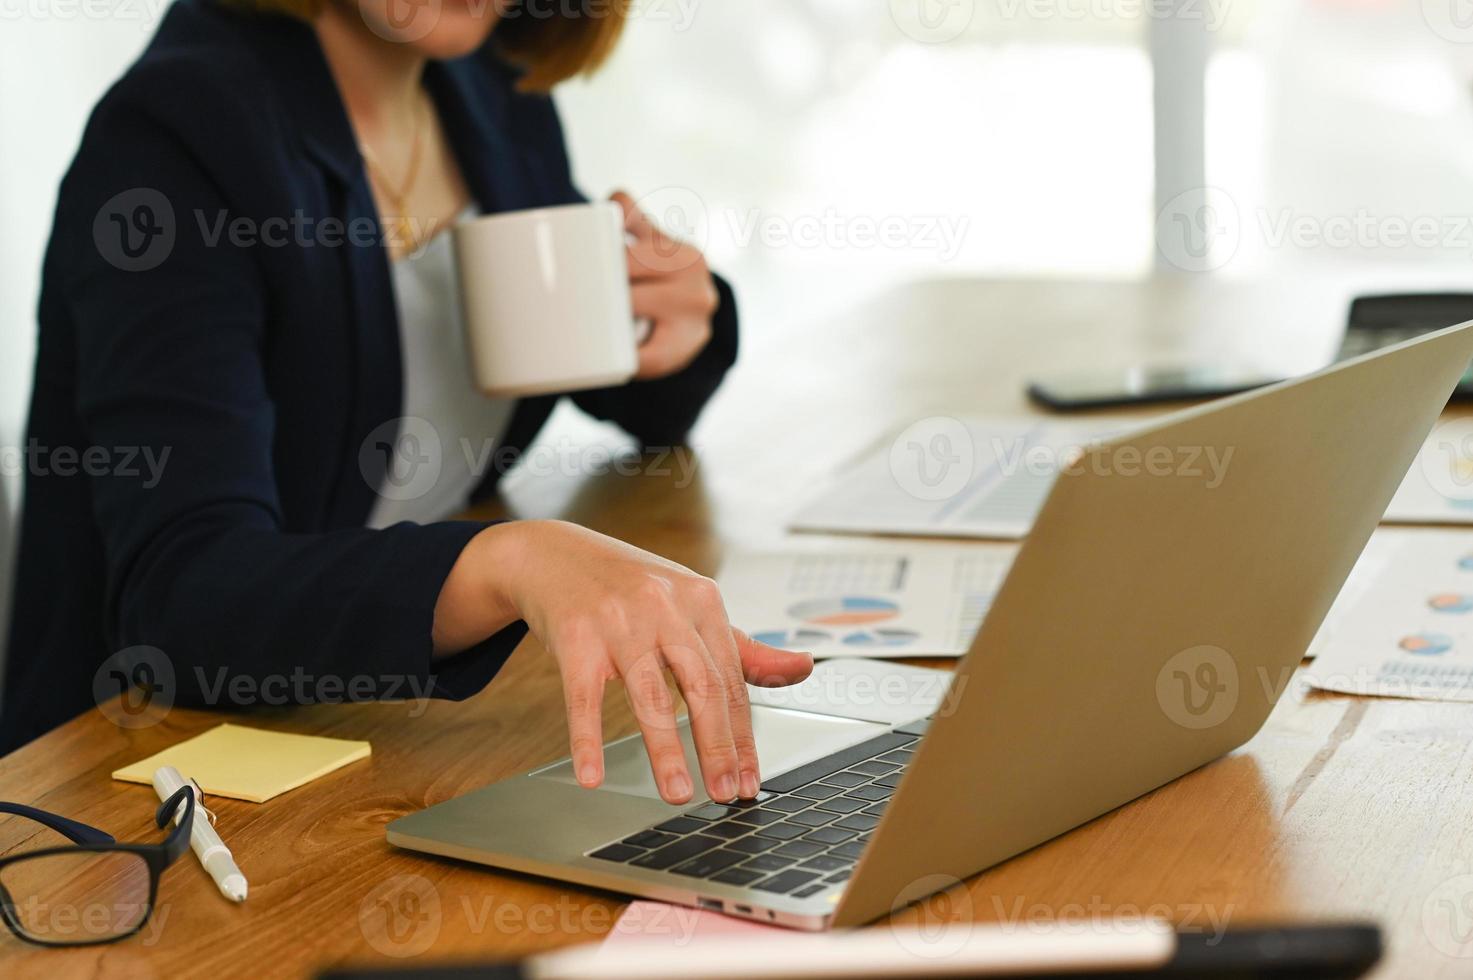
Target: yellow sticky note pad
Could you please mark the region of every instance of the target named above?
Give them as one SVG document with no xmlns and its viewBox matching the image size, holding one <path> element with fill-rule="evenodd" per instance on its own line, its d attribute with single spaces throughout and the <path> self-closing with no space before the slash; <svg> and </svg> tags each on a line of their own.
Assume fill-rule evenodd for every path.
<svg viewBox="0 0 1473 980">
<path fill-rule="evenodd" d="M 205 793 L 260 803 L 370 755 L 371 748 L 368 742 L 275 732 L 223 723 L 195 737 L 112 773 L 113 779 L 148 784 L 159 767 L 172 766 L 186 779 L 193 779 Z"/>
</svg>

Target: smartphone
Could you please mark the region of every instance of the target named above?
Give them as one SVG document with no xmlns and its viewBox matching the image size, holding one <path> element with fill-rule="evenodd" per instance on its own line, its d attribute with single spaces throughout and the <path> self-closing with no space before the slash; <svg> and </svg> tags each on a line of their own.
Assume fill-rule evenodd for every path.
<svg viewBox="0 0 1473 980">
<path fill-rule="evenodd" d="M 1026 387 L 1031 400 L 1056 411 L 1071 411 L 1159 402 L 1208 399 L 1255 389 L 1284 380 L 1257 369 L 1229 365 L 1157 367 L 1140 366 L 1111 371 L 1066 374 L 1033 380 Z"/>
</svg>

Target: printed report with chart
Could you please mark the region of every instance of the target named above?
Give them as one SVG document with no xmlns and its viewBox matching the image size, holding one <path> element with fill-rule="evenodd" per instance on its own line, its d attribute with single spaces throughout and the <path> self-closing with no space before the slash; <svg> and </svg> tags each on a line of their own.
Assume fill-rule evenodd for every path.
<svg viewBox="0 0 1473 980">
<path fill-rule="evenodd" d="M 920 421 L 865 452 L 790 516 L 788 524 L 794 530 L 848 533 L 985 538 L 1014 540 L 1026 537 L 1062 465 L 1081 449 L 1143 425 L 1138 421 L 1096 419 L 1084 424 L 1026 418 L 958 419 L 936 417 Z M 1385 514 L 1385 522 L 1397 524 L 1473 524 L 1473 419 L 1457 419 L 1441 424 L 1427 440 Z M 1182 461 L 1211 482 L 1225 477 L 1229 460 L 1205 447 L 1199 459 Z"/>
<path fill-rule="evenodd" d="M 1306 670 L 1307 680 L 1317 688 L 1345 693 L 1473 702 L 1473 532 L 1424 529 L 1382 529 L 1372 538 L 1377 550 L 1374 564 L 1367 567 L 1360 594 L 1316 643 L 1316 659 Z"/>
<path fill-rule="evenodd" d="M 740 553 L 729 558 L 718 577 L 731 622 L 764 643 L 811 653 L 817 657 L 851 656 L 876 657 L 959 656 L 966 651 L 1012 560 L 1015 548 L 997 545 L 962 547 L 917 546 L 904 548 L 867 545 L 862 549 L 822 551 L 780 551 Z"/>
</svg>

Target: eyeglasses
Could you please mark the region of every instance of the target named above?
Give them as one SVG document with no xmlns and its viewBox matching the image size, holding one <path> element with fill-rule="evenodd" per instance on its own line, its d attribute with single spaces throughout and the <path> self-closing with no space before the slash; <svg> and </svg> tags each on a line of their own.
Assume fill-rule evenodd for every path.
<svg viewBox="0 0 1473 980">
<path fill-rule="evenodd" d="M 76 846 L 51 847 L 0 858 L 0 916 L 15 935 L 30 943 L 55 947 L 86 946 L 117 941 L 139 932 L 153 911 L 160 875 L 189 847 L 196 802 L 191 786 L 182 787 L 158 807 L 155 818 L 159 828 L 165 827 L 182 805 L 182 817 L 162 844 L 121 844 L 103 830 L 22 804 L 0 802 L 0 813 L 16 815 L 37 822 L 71 840 Z"/>
</svg>

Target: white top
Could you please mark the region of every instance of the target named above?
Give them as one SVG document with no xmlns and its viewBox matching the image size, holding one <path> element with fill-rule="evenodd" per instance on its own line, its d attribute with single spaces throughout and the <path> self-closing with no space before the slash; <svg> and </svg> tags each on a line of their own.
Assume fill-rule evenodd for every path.
<svg viewBox="0 0 1473 980">
<path fill-rule="evenodd" d="M 467 508 L 470 494 L 489 472 L 517 402 L 511 399 L 491 399 L 480 393 L 473 380 L 467 349 L 451 236 L 446 229 L 415 253 L 392 263 L 392 280 L 399 320 L 403 370 L 403 399 L 399 433 L 389 472 L 367 522 L 370 528 L 383 528 L 399 522 L 432 523 L 450 518 Z M 457 220 L 475 216 L 470 209 Z"/>
</svg>

